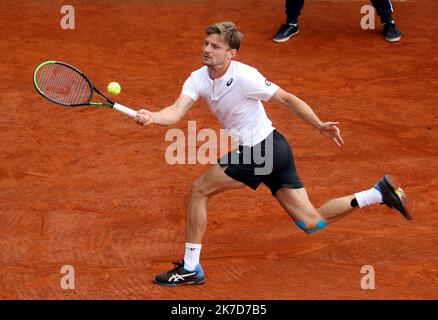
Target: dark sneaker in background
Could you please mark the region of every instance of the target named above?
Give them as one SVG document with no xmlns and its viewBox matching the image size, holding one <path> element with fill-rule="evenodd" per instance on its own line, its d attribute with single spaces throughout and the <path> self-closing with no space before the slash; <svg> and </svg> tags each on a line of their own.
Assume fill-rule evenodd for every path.
<svg viewBox="0 0 438 320">
<path fill-rule="evenodd" d="M 298 25 L 299 24 L 295 24 L 285 23 L 286 24 L 282 24 L 280 28 L 274 36 L 273 39 L 274 42 L 284 42 L 290 39 L 290 37 L 291 37 L 299 32 Z"/>
<path fill-rule="evenodd" d="M 385 37 L 386 40 L 390 42 L 396 42 L 400 40 L 401 38 L 401 33 L 394 23 L 393 22 L 391 23 L 385 23 L 383 26 L 383 33 Z"/>
</svg>

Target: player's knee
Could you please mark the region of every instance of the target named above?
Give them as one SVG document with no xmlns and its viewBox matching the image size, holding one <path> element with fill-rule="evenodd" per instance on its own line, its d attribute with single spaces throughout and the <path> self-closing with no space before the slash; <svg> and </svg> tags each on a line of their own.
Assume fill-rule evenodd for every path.
<svg viewBox="0 0 438 320">
<path fill-rule="evenodd" d="M 203 177 L 202 176 L 193 181 L 191 189 L 191 197 L 200 198 L 207 196 L 205 188 L 203 181 Z"/>
<path fill-rule="evenodd" d="M 320 230 L 326 227 L 327 226 L 327 222 L 323 219 L 321 219 L 315 223 L 306 223 L 303 221 L 295 221 L 295 224 L 301 229 L 308 234 L 310 234 Z"/>
</svg>

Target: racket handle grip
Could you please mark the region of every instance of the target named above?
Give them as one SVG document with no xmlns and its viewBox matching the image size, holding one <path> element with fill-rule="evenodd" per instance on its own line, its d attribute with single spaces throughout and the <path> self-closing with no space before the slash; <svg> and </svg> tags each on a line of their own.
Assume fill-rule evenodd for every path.
<svg viewBox="0 0 438 320">
<path fill-rule="evenodd" d="M 135 117 L 137 113 L 137 111 L 122 105 L 117 103 L 116 102 L 113 106 L 114 109 L 120 112 L 125 114 L 130 117 Z"/>
</svg>

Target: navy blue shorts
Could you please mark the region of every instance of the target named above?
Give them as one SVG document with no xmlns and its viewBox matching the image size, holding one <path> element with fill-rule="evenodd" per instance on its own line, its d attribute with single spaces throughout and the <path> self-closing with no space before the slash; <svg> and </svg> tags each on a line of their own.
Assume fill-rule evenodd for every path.
<svg viewBox="0 0 438 320">
<path fill-rule="evenodd" d="M 252 147 L 246 146 L 241 146 L 225 155 L 218 160 L 219 165 L 223 167 L 226 166 L 225 173 L 230 177 L 235 180 L 243 183 L 255 190 L 262 182 L 266 185 L 274 196 L 279 189 L 284 187 L 298 189 L 304 187 L 296 171 L 293 154 L 290 146 L 286 139 L 275 129 L 267 138 L 258 144 Z"/>
</svg>

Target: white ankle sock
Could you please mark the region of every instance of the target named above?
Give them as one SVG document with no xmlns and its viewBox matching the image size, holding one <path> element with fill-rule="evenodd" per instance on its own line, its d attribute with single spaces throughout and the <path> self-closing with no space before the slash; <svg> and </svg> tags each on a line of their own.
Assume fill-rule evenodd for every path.
<svg viewBox="0 0 438 320">
<path fill-rule="evenodd" d="M 194 271 L 196 267 L 199 263 L 201 248 L 202 248 L 202 244 L 195 244 L 186 242 L 185 248 L 184 265 L 184 269 L 188 270 L 189 271 Z"/>
<path fill-rule="evenodd" d="M 382 196 L 379 190 L 375 189 L 376 188 L 372 188 L 370 189 L 365 191 L 359 192 L 354 194 L 360 208 L 362 208 L 369 205 L 375 204 L 379 204 L 383 202 Z"/>
</svg>

